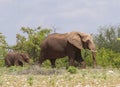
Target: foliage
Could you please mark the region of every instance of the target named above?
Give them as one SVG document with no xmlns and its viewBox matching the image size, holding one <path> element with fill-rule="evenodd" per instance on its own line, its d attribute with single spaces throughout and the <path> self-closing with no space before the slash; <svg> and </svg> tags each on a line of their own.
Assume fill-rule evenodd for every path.
<svg viewBox="0 0 120 87">
<path fill-rule="evenodd" d="M 41 41 L 52 31 L 49 29 L 42 29 L 41 27 L 35 28 L 37 29 L 32 29 L 28 27 L 26 28 L 27 27 L 22 27 L 21 30 L 24 34 L 25 35 L 17 34 L 16 36 L 17 40 L 17 44 L 12 48 L 16 51 L 24 52 L 28 53 L 35 63 L 36 60 L 37 62 L 40 52 L 40 45 Z"/>
<path fill-rule="evenodd" d="M 5 55 L 7 51 L 6 49 L 8 45 L 7 44 L 6 39 L 5 41 L 5 37 L 1 32 L 0 34 L 0 66 L 3 66 L 4 64 L 3 60 Z"/>
<path fill-rule="evenodd" d="M 113 51 L 109 49 L 103 48 L 99 49 L 98 48 L 96 55 L 97 66 L 103 67 L 107 68 L 105 67 L 109 67 L 120 68 L 120 54 Z M 84 58 L 87 65 L 88 66 L 93 66 L 93 62 L 92 58 L 91 53 L 90 51 L 87 51 L 87 56 Z"/>
<path fill-rule="evenodd" d="M 116 68 L 120 68 L 120 53 L 119 55 L 120 51 L 120 47 L 119 49 L 120 45 L 120 25 L 118 26 L 114 26 L 104 27 L 100 27 L 98 32 L 99 33 L 94 36 L 94 40 L 98 49 L 97 55 L 97 59 L 98 65 L 105 67 L 111 66 Z"/>
<path fill-rule="evenodd" d="M 63 57 L 65 58 L 57 59 L 56 62 L 56 66 L 57 68 L 66 67 L 66 69 L 69 65 L 68 64 L 68 57 Z"/>
<path fill-rule="evenodd" d="M 1 32 L 0 34 L 0 47 L 6 47 L 7 46 L 7 42 L 6 42 L 4 34 L 3 36 Z"/>
<path fill-rule="evenodd" d="M 112 65 L 110 64 L 113 63 L 113 59 L 115 58 L 115 53 L 111 50 L 103 48 L 100 50 L 98 50 L 97 59 L 98 62 L 97 63 L 102 66 L 105 67 Z"/>
<path fill-rule="evenodd" d="M 33 76 L 31 75 L 29 75 L 27 80 L 30 86 L 34 85 L 33 84 Z"/>
<path fill-rule="evenodd" d="M 57 69 L 58 68 L 59 70 L 59 68 L 64 67 L 68 67 L 68 58 L 66 57 L 58 59 L 57 59 L 55 63 Z M 42 65 L 42 66 L 47 68 L 51 68 L 51 64 L 49 60 L 47 60 L 43 62 Z"/>
<path fill-rule="evenodd" d="M 93 61 L 91 51 L 87 50 L 82 50 L 82 56 L 85 61 L 87 66 L 93 66 Z"/>
<path fill-rule="evenodd" d="M 77 68 L 76 68 L 73 66 L 69 66 L 67 70 L 69 73 L 73 74 L 77 73 Z"/>
<path fill-rule="evenodd" d="M 47 60 L 42 63 L 42 67 L 51 68 L 51 64 L 49 60 Z"/>
<path fill-rule="evenodd" d="M 110 26 L 108 27 L 100 27 L 100 28 L 97 35 L 95 35 L 95 42 L 98 48 L 100 49 L 101 47 L 105 47 L 104 48 L 112 50 L 116 52 L 120 52 L 120 49 L 117 48 L 120 47 L 120 41 L 118 40 L 120 36 L 120 26 L 114 27 L 116 26 Z"/>
</svg>

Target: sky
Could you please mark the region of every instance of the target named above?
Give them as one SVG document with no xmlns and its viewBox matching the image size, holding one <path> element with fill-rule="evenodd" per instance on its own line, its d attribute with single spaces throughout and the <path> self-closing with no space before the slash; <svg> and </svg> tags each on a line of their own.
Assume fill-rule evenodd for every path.
<svg viewBox="0 0 120 87">
<path fill-rule="evenodd" d="M 96 34 L 100 26 L 119 25 L 120 23 L 120 0 L 0 0 L 0 32 L 3 33 L 4 36 L 6 36 L 7 43 L 10 45 L 14 45 L 16 42 L 16 34 L 22 32 L 20 31 L 21 27 L 25 27 L 36 28 L 39 26 L 40 26 L 43 28 L 49 28 L 56 29 L 56 32 L 59 33 L 64 33 L 74 31 L 84 32 L 89 34 L 94 33 L 92 34 Z"/>
</svg>

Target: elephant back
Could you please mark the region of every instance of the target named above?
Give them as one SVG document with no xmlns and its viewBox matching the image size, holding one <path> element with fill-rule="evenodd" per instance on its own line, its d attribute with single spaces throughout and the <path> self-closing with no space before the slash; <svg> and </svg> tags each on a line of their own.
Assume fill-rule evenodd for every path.
<svg viewBox="0 0 120 87">
<path fill-rule="evenodd" d="M 48 43 L 52 41 L 59 41 L 57 40 L 61 41 L 65 40 L 64 41 L 66 40 L 67 41 L 66 37 L 67 39 L 67 33 L 64 34 L 54 33 L 49 35 L 41 42 L 40 47 L 45 49 L 46 48 L 47 48 Z"/>
</svg>

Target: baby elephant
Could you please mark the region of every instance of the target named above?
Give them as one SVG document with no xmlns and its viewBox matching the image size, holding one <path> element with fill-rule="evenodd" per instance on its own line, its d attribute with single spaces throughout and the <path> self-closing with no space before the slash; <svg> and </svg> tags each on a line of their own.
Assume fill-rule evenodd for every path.
<svg viewBox="0 0 120 87">
<path fill-rule="evenodd" d="M 17 66 L 23 66 L 25 62 L 28 63 L 29 63 L 30 59 L 27 54 L 23 53 L 11 52 L 9 52 L 5 57 L 5 65 L 9 67 L 12 66 L 16 65 Z"/>
</svg>

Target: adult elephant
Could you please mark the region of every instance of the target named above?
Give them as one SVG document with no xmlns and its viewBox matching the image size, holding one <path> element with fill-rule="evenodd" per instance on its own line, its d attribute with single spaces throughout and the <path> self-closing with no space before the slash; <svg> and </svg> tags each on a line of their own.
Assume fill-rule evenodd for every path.
<svg viewBox="0 0 120 87">
<path fill-rule="evenodd" d="M 82 59 L 81 50 L 83 49 L 87 49 L 91 50 L 92 54 L 93 62 L 94 66 L 93 64 L 94 68 L 96 65 L 96 58 L 95 60 L 96 51 L 94 43 L 91 35 L 80 32 L 69 32 L 71 33 L 59 34 L 57 33 L 49 35 L 43 40 L 40 47 L 41 47 L 41 51 L 39 61 L 40 65 L 47 59 L 49 59 L 51 63 L 52 67 L 55 67 L 55 62 L 57 58 L 61 58 L 67 56 L 68 56 L 69 60 L 69 65 L 72 65 L 73 67 L 74 63 L 75 60 L 81 63 L 82 64 L 82 68 L 85 68 L 86 66 L 86 65 L 83 58 Z"/>
<path fill-rule="evenodd" d="M 7 54 L 4 59 L 5 61 L 5 65 L 9 67 L 12 66 L 16 65 L 17 66 L 23 66 L 25 62 L 26 63 L 30 63 L 29 62 L 30 59 L 28 55 L 24 53 L 10 52 L 8 53 Z"/>
</svg>

